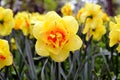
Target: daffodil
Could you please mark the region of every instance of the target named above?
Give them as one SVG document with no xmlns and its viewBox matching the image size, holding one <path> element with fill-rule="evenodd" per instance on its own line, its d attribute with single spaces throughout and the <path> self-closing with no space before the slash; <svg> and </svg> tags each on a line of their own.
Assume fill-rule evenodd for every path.
<svg viewBox="0 0 120 80">
<path fill-rule="evenodd" d="M 44 17 L 44 14 L 34 13 L 32 13 L 31 16 L 31 24 L 34 25 L 38 22 L 41 21 L 43 21 Z"/>
<path fill-rule="evenodd" d="M 16 43 L 14 38 L 11 38 L 10 42 L 11 44 L 11 48 L 12 50 L 16 50 L 17 48 Z"/>
<path fill-rule="evenodd" d="M 118 45 L 117 49 L 119 53 L 120 51 L 120 16 L 116 16 L 115 18 L 115 22 L 110 22 L 110 34 L 109 32 L 110 44 L 109 42 L 110 47 L 114 46 L 114 45 L 118 44 Z"/>
<path fill-rule="evenodd" d="M 0 39 L 0 69 L 6 66 L 7 66 L 11 65 L 13 61 L 12 56 L 10 52 L 8 42 L 6 40 Z"/>
<path fill-rule="evenodd" d="M 32 32 L 34 25 L 35 25 L 39 23 L 41 20 L 42 22 L 44 18 L 44 14 L 40 14 L 36 12 L 37 13 L 32 13 L 30 17 L 30 25 L 31 23 L 30 32 L 30 38 L 33 38 L 33 30 Z"/>
<path fill-rule="evenodd" d="M 12 30 L 12 27 L 13 29 L 15 22 L 14 24 L 13 14 L 12 10 L 8 9 L 4 9 L 3 7 L 0 7 L 0 36 L 6 36 L 10 34 Z"/>
<path fill-rule="evenodd" d="M 104 21 L 106 21 L 107 17 L 104 12 L 102 12 L 101 8 L 102 7 L 96 4 L 86 3 L 85 6 L 78 11 L 77 18 L 80 24 L 84 24 L 83 27 L 82 33 L 85 34 L 86 34 L 86 40 L 89 40 L 92 35 L 93 37 L 93 39 L 98 41 L 99 40 L 100 40 L 102 36 L 106 33 L 105 26 L 103 24 Z"/>
<path fill-rule="evenodd" d="M 80 49 L 80 48 L 82 45 L 82 41 L 79 36 L 76 35 L 76 34 L 78 30 L 78 24 L 74 17 L 70 16 L 60 17 L 56 12 L 52 11 L 51 11 L 47 13 L 44 18 L 45 18 L 45 19 L 35 26 L 33 30 L 33 34 L 34 36 L 37 40 L 35 47 L 37 54 L 41 56 L 50 56 L 53 60 L 57 62 L 61 62 L 65 60 L 69 55 L 69 51 L 74 51 Z"/>
<path fill-rule="evenodd" d="M 25 36 L 29 35 L 31 26 L 30 23 L 30 13 L 26 12 L 19 12 L 19 13 L 15 15 L 15 25 L 14 29 L 17 30 L 22 30 L 22 31 Z"/>
<path fill-rule="evenodd" d="M 99 26 L 95 26 L 97 27 L 93 29 L 89 29 L 89 31 L 86 36 L 86 40 L 88 41 L 91 36 L 94 40 L 96 40 L 97 41 L 101 39 L 102 35 L 104 35 L 106 32 L 106 30 L 104 26 L 102 25 L 97 25 Z"/>
<path fill-rule="evenodd" d="M 61 11 L 64 16 L 68 16 L 72 15 L 72 9 L 70 4 L 68 3 L 64 5 L 61 9 Z"/>
</svg>

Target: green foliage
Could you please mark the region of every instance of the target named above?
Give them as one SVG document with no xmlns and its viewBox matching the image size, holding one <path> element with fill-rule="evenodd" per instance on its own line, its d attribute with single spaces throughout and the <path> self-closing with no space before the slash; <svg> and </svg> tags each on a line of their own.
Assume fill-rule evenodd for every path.
<svg viewBox="0 0 120 80">
<path fill-rule="evenodd" d="M 45 9 L 49 11 L 54 10 L 57 8 L 57 5 L 55 1 L 53 0 L 44 0 L 45 4 L 43 5 L 45 5 Z"/>
</svg>

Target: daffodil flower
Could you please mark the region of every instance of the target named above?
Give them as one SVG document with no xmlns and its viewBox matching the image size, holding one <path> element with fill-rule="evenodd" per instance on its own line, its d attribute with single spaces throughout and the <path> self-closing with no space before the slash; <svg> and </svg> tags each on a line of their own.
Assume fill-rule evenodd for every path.
<svg viewBox="0 0 120 80">
<path fill-rule="evenodd" d="M 5 8 L 0 7 L 0 36 L 6 36 L 10 34 L 12 30 L 13 26 L 14 28 L 15 23 L 13 18 L 13 14 L 12 10 L 8 9 L 3 9 Z"/>
<path fill-rule="evenodd" d="M 30 33 L 31 26 L 30 23 L 30 14 L 27 12 L 20 12 L 16 14 L 15 17 L 15 25 L 14 29 L 17 30 L 22 30 L 23 34 L 26 36 L 28 36 Z"/>
<path fill-rule="evenodd" d="M 115 18 L 115 22 L 112 22 L 111 20 L 110 25 L 110 31 L 109 36 L 110 40 L 109 45 L 111 47 L 117 44 L 118 44 L 118 45 L 117 49 L 119 53 L 120 51 L 120 22 L 119 24 L 120 20 L 120 16 L 116 16 Z"/>
<path fill-rule="evenodd" d="M 41 56 L 50 56 L 53 60 L 57 62 L 61 62 L 65 60 L 69 55 L 69 51 L 74 51 L 80 49 L 80 48 L 82 45 L 82 41 L 79 36 L 76 35 L 76 34 L 78 30 L 78 24 L 74 17 L 70 16 L 66 16 L 62 18 L 55 12 L 53 11 L 49 12 L 45 15 L 45 17 L 43 21 L 42 21 L 34 27 L 33 32 L 34 37 L 38 40 L 37 41 L 35 47 L 37 54 Z"/>
<path fill-rule="evenodd" d="M 72 9 L 70 4 L 68 3 L 64 5 L 61 9 L 61 11 L 64 16 L 68 16 L 72 15 Z"/>
<path fill-rule="evenodd" d="M 4 67 L 4 66 L 8 66 L 12 64 L 13 61 L 12 56 L 10 52 L 8 42 L 6 40 L 0 39 L 0 69 Z"/>
<path fill-rule="evenodd" d="M 11 38 L 10 42 L 11 44 L 11 49 L 13 50 L 17 50 L 16 42 L 14 38 Z"/>
<path fill-rule="evenodd" d="M 102 7 L 96 4 L 86 3 L 85 6 L 78 11 L 77 18 L 80 24 L 84 24 L 82 32 L 84 34 L 86 34 L 86 40 L 88 41 L 91 37 L 92 35 L 93 37 L 93 39 L 98 41 L 98 40 L 102 39 L 101 38 L 106 32 L 105 25 L 104 27 L 103 22 L 107 21 L 108 17 L 107 16 L 104 12 L 102 12 L 101 8 Z"/>
</svg>

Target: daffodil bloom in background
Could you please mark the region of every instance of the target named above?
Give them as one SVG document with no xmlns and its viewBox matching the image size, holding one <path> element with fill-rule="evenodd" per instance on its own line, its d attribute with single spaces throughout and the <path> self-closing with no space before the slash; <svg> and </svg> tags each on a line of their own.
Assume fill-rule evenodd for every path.
<svg viewBox="0 0 120 80">
<path fill-rule="evenodd" d="M 30 22 L 31 26 L 30 31 L 30 38 L 33 38 L 33 31 L 32 31 L 34 26 L 40 22 L 41 20 L 42 22 L 44 18 L 44 14 L 40 14 L 36 12 L 37 13 L 31 13 Z"/>
<path fill-rule="evenodd" d="M 8 9 L 4 9 L 3 7 L 0 7 L 0 36 L 6 36 L 10 34 L 12 30 L 12 28 L 13 28 L 15 24 L 13 16 L 13 14 L 12 10 Z"/>
<path fill-rule="evenodd" d="M 99 41 L 101 39 L 102 35 L 104 35 L 106 33 L 106 30 L 104 26 L 105 26 L 100 24 L 100 25 L 97 25 L 95 29 L 89 29 L 89 32 L 87 33 L 87 35 L 86 35 L 86 40 L 89 40 L 91 36 L 94 40 Z M 93 37 L 92 36 L 93 36 Z"/>
<path fill-rule="evenodd" d="M 42 21 L 34 27 L 33 32 L 34 37 L 38 40 L 37 41 L 35 47 L 37 54 L 41 56 L 50 56 L 53 60 L 57 62 L 61 62 L 65 60 L 69 55 L 69 51 L 74 51 L 80 49 L 80 48 L 82 45 L 82 41 L 79 36 L 76 35 L 76 34 L 78 30 L 78 24 L 74 17 L 70 16 L 66 16 L 62 18 L 55 12 L 53 11 L 48 12 L 44 17 L 44 20 Z"/>
<path fill-rule="evenodd" d="M 15 16 L 15 25 L 14 29 L 17 30 L 22 30 L 22 31 L 25 36 L 29 36 L 27 35 L 30 34 L 30 27 L 31 29 L 30 20 L 30 13 L 26 12 L 18 12 Z"/>
<path fill-rule="evenodd" d="M 12 50 L 16 50 L 17 48 L 16 43 L 14 38 L 10 38 L 12 39 L 10 41 Z"/>
<path fill-rule="evenodd" d="M 86 34 L 86 40 L 88 41 L 92 35 L 93 37 L 93 39 L 98 41 L 99 40 L 101 39 L 102 35 L 104 35 L 106 32 L 105 26 L 103 25 L 104 23 L 102 22 L 106 21 L 107 17 L 104 12 L 102 12 L 101 8 L 102 7 L 96 4 L 86 3 L 85 6 L 78 11 L 77 18 L 80 23 L 80 24 L 84 24 L 82 33 L 85 34 Z"/>
<path fill-rule="evenodd" d="M 72 9 L 70 4 L 68 3 L 64 5 L 61 9 L 61 11 L 64 16 L 68 16 L 72 15 Z"/>
<path fill-rule="evenodd" d="M 109 26 L 110 31 L 117 27 L 118 26 L 120 26 L 119 21 L 120 23 L 120 15 L 118 15 L 114 17 L 115 22 L 111 21 L 110 22 L 110 28 Z"/>
<path fill-rule="evenodd" d="M 117 49 L 119 53 L 120 51 L 120 15 L 115 17 L 115 22 L 112 22 L 111 20 L 110 25 L 110 34 L 109 32 L 110 44 L 109 42 L 110 47 L 114 46 L 114 45 L 118 44 L 118 45 Z"/>
<path fill-rule="evenodd" d="M 43 21 L 44 17 L 44 14 L 40 14 L 36 12 L 37 13 L 32 13 L 31 16 L 31 24 L 34 25 L 38 22 L 41 21 Z"/>
<path fill-rule="evenodd" d="M 104 12 L 101 11 L 102 16 L 101 14 L 103 22 L 111 21 L 110 20 L 110 19 L 108 15 Z"/>
<path fill-rule="evenodd" d="M 1 39 L 0 40 L 0 69 L 6 66 L 7 66 L 11 65 L 13 61 L 12 56 L 10 52 L 9 45 L 8 46 L 8 41 Z"/>
</svg>

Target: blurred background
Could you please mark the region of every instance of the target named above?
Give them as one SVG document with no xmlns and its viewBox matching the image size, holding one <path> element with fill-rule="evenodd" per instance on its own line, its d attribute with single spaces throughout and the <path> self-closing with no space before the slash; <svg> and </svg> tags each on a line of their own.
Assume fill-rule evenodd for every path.
<svg viewBox="0 0 120 80">
<path fill-rule="evenodd" d="M 19 11 L 23 11 L 36 12 L 43 13 L 47 11 L 54 10 L 60 14 L 60 8 L 66 3 L 71 3 L 73 11 L 76 12 L 77 12 L 79 8 L 83 6 L 85 2 L 96 3 L 101 5 L 103 10 L 108 13 L 108 15 L 112 16 L 116 14 L 119 14 L 120 12 L 120 6 L 119 8 L 120 4 L 120 0 L 0 0 L 0 5 L 4 7 L 10 8 L 15 12 L 13 13 L 17 13 Z"/>
</svg>

